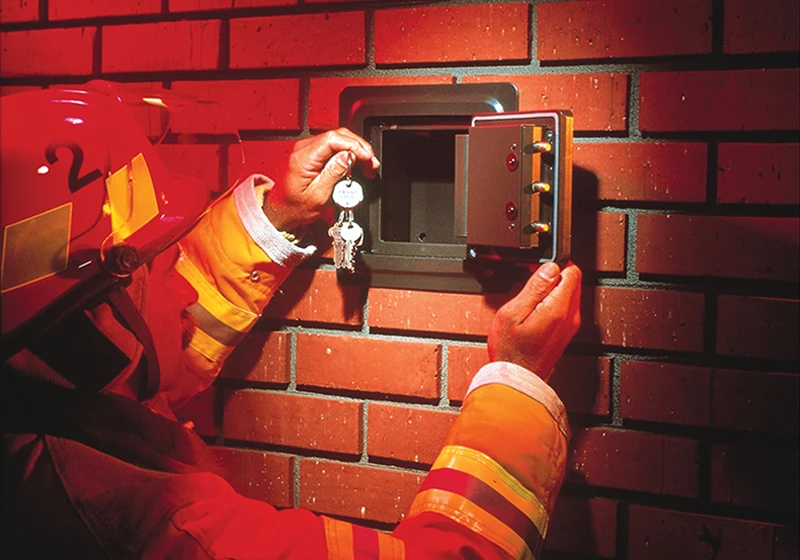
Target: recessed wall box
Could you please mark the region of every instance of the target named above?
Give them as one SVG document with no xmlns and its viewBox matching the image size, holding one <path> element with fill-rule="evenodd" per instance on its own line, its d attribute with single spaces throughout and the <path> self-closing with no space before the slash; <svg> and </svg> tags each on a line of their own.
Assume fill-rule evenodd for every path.
<svg viewBox="0 0 800 560">
<path fill-rule="evenodd" d="M 340 95 L 340 123 L 370 141 L 382 165 L 377 179 L 358 178 L 365 190 L 365 200 L 354 213 L 366 233 L 357 265 L 358 278 L 366 278 L 372 286 L 467 292 L 481 292 L 502 289 L 503 279 L 511 281 L 516 264 L 568 260 L 570 249 L 572 117 L 568 111 L 517 112 L 517 90 L 511 83 L 348 87 Z"/>
</svg>

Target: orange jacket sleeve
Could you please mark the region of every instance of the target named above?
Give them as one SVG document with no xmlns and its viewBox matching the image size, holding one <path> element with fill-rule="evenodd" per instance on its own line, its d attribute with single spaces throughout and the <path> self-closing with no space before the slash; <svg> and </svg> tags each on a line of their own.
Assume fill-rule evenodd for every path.
<svg viewBox="0 0 800 560">
<path fill-rule="evenodd" d="M 260 317 L 261 312 L 276 291 L 296 266 L 315 252 L 315 247 L 299 247 L 291 242 L 271 225 L 261 208 L 265 188 L 272 182 L 263 175 L 252 175 L 224 197 L 216 201 L 192 231 L 179 242 L 180 255 L 174 269 L 193 286 L 198 295 L 198 301 L 188 308 L 196 326 L 183 356 L 191 394 L 200 392 L 212 383 L 228 356 Z"/>
<path fill-rule="evenodd" d="M 567 431 L 561 404 L 549 388 L 530 373 L 509 363 L 492 363 L 478 373 L 459 416 L 439 456 L 419 490 L 407 517 L 391 535 L 299 509 L 278 511 L 266 503 L 239 496 L 222 478 L 209 473 L 193 474 L 178 484 L 186 489 L 172 492 L 179 506 L 151 540 L 146 557 L 269 559 L 283 558 L 344 560 L 469 558 L 482 559 L 531 559 L 539 556 L 564 471 Z"/>
<path fill-rule="evenodd" d="M 535 558 L 539 556 L 559 489 L 563 480 L 569 434 L 564 407 L 553 391 L 536 376 L 521 367 L 508 363 L 493 363 L 484 367 L 474 378 L 459 416 L 412 506 L 409 516 L 394 533 L 404 538 L 434 513 L 443 516 L 481 536 L 513 558 Z M 412 551 L 428 545 L 413 543 Z"/>
</svg>

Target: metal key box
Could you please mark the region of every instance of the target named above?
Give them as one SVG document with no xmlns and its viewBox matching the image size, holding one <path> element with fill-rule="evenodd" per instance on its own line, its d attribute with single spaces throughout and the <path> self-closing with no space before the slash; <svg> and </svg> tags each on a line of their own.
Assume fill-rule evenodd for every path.
<svg viewBox="0 0 800 560">
<path fill-rule="evenodd" d="M 365 187 L 365 201 L 356 210 L 356 217 L 366 232 L 356 275 L 374 286 L 478 293 L 502 290 L 532 264 L 570 259 L 572 183 L 572 115 L 567 111 L 518 112 L 517 89 L 511 83 L 408 86 L 369 86 L 345 88 L 340 97 L 340 123 L 370 141 L 382 165 L 376 180 L 359 179 Z"/>
</svg>

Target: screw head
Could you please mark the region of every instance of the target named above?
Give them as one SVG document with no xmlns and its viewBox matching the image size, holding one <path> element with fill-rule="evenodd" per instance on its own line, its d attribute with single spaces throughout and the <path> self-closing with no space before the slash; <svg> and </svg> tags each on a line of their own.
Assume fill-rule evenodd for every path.
<svg viewBox="0 0 800 560">
<path fill-rule="evenodd" d="M 519 163 L 517 156 L 513 152 L 508 154 L 506 162 L 507 169 L 511 172 L 515 171 L 518 167 Z"/>
<path fill-rule="evenodd" d="M 511 221 L 515 220 L 518 214 L 518 210 L 516 204 L 510 200 L 505 207 L 505 215 L 508 220 Z"/>
</svg>

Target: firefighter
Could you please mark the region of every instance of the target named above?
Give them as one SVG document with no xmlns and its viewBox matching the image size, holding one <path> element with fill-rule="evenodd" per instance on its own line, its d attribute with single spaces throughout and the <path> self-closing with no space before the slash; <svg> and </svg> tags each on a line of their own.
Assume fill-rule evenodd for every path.
<svg viewBox="0 0 800 560">
<path fill-rule="evenodd" d="M 579 324 L 580 271 L 574 266 L 541 265 L 519 294 L 497 312 L 487 340 L 491 363 L 477 373 L 464 400 L 462 410 L 404 520 L 391 535 L 297 509 L 277 511 L 268 504 L 238 495 L 223 479 L 207 446 L 190 428 L 177 422 L 172 410 L 211 384 L 226 358 L 294 267 L 315 252 L 289 233 L 323 215 L 333 188 L 353 156 L 366 174 L 374 174 L 379 165 L 369 144 L 345 128 L 296 142 L 284 177 L 278 182 L 253 174 L 209 204 L 208 189 L 202 182 L 171 172 L 157 155 L 152 139 L 197 122 L 169 117 L 170 126 L 154 132 L 165 120 L 150 115 L 182 104 L 167 93 L 143 95 L 100 81 L 81 88 L 28 92 L 6 97 L 0 103 L 1 150 L 3 399 L 2 556 L 8 558 L 80 557 L 85 558 L 534 558 L 539 555 L 564 472 L 569 430 L 563 405 L 546 381 Z M 143 107 L 149 124 L 140 124 Z"/>
</svg>

